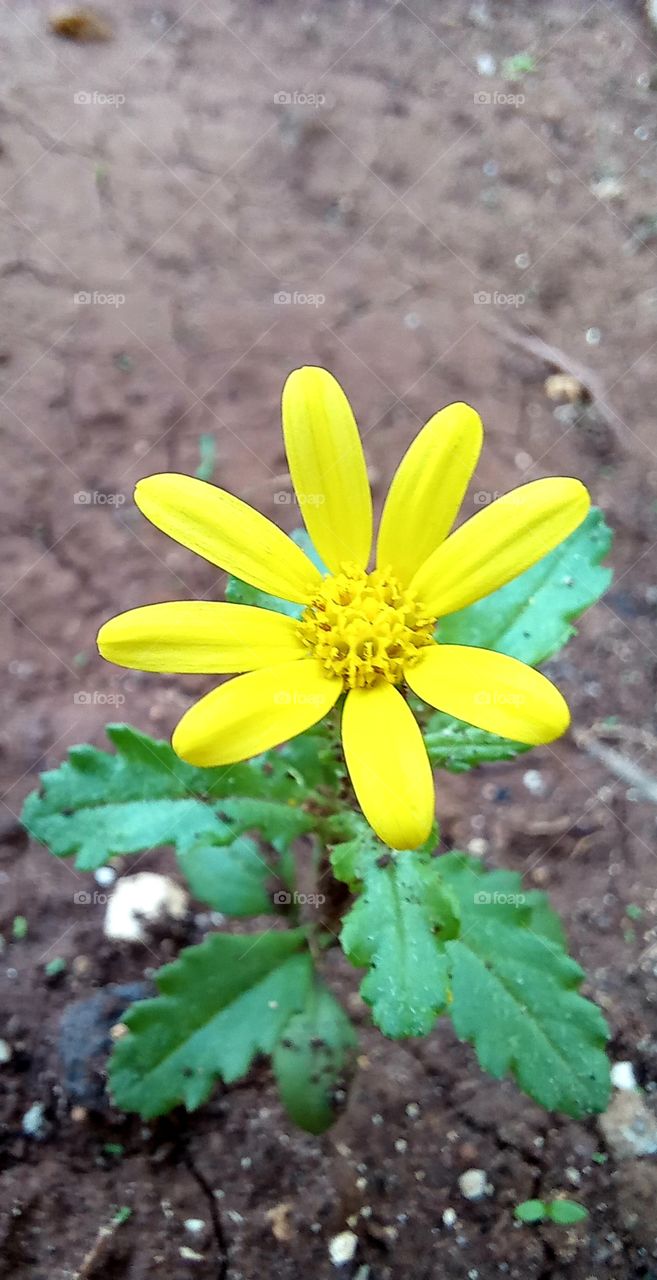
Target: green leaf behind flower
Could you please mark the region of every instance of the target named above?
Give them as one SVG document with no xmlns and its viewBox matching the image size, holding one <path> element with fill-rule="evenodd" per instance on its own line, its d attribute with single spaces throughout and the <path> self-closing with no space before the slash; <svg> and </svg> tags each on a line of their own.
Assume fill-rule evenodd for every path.
<svg viewBox="0 0 657 1280">
<path fill-rule="evenodd" d="M 294 1121 L 305 1130 L 317 1134 L 324 1132 L 336 1119 L 336 1092 L 346 1086 L 352 1070 L 356 1037 L 352 1024 L 341 1006 L 325 985 L 318 979 L 308 987 L 306 1006 L 300 1013 L 294 1015 L 286 1025 L 273 1053 L 273 1065 L 280 1093 L 286 1109 Z"/>
</svg>

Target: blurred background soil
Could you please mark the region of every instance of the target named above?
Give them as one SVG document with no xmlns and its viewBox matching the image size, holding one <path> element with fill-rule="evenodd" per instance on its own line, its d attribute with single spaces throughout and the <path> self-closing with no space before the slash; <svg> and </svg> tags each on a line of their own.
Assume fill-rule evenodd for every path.
<svg viewBox="0 0 657 1280">
<path fill-rule="evenodd" d="M 575 740 L 581 730 L 654 774 L 657 582 L 657 35 L 641 5 L 617 0 L 336 0 L 320 2 L 203 0 L 158 5 L 114 0 L 105 40 L 78 42 L 53 33 L 46 5 L 8 0 L 0 8 L 3 87 L 0 105 L 0 410 L 3 549 L 0 572 L 4 712 L 0 724 L 0 929 L 7 942 L 0 963 L 1 1034 L 11 1055 L 0 1067 L 0 1273 L 21 1280 L 297 1277 L 393 1278 L 622 1280 L 657 1275 L 655 1158 L 616 1159 L 595 1126 L 541 1113 L 510 1084 L 488 1081 L 445 1024 L 425 1042 L 386 1043 L 370 1026 L 354 972 L 334 954 L 332 974 L 362 1032 L 361 1071 L 337 1126 L 320 1140 L 298 1133 L 285 1117 L 264 1067 L 196 1113 L 144 1126 L 111 1110 L 96 1118 L 68 1105 L 56 1043 L 63 1007 L 107 982 L 136 980 L 176 952 L 180 939 L 124 950 L 102 939 L 103 896 L 84 906 L 73 895 L 96 885 L 24 840 L 17 819 L 24 796 L 75 741 L 101 742 L 108 718 L 166 736 L 203 681 L 120 672 L 95 656 L 95 629 L 110 614 L 149 601 L 221 594 L 217 571 L 150 528 L 130 502 L 136 478 L 166 468 L 195 472 L 203 435 L 215 440 L 214 479 L 292 530 L 297 524 L 279 429 L 279 395 L 286 372 L 305 361 L 329 366 L 349 391 L 364 435 L 378 505 L 404 448 L 430 414 L 454 398 L 471 401 L 484 417 L 488 441 L 463 514 L 521 482 L 555 473 L 581 476 L 613 527 L 615 583 L 550 670 L 573 706 L 574 733 L 556 746 L 465 778 L 439 775 L 438 802 L 444 841 L 523 872 L 563 913 L 574 952 L 612 1026 L 614 1058 L 631 1060 L 648 1097 L 657 1089 L 655 811 L 634 778 L 620 778 Z M 512 1208 L 524 1198 L 561 1192 L 587 1205 L 591 1218 L 577 1229 L 514 1225 Z M 338 1271 L 328 1255 L 331 1238 L 351 1228 L 359 1239 L 353 1259 Z M 463 1197 L 457 1178 L 470 1167 L 485 1169 L 490 1189 L 477 1203 Z M 150 851 L 138 868 L 173 870 L 171 852 Z M 11 941 L 14 915 L 27 917 L 28 938 Z M 25 1134 L 25 1114 L 42 1103 L 37 1131 Z M 68 962 L 58 979 L 44 971 L 55 956 Z M 196 939 L 209 924 L 201 913 L 188 926 Z M 122 1207 L 133 1216 L 102 1235 Z"/>
</svg>

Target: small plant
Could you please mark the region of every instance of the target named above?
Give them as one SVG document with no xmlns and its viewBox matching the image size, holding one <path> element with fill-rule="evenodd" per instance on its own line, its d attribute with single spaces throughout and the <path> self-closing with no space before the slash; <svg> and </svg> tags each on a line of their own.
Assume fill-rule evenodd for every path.
<svg viewBox="0 0 657 1280">
<path fill-rule="evenodd" d="M 107 726 L 113 753 L 79 745 L 25 802 L 24 823 L 33 836 L 82 871 L 94 871 L 112 859 L 170 843 L 193 895 L 227 917 L 266 917 L 261 931 L 212 933 L 155 974 L 158 994 L 131 1007 L 111 1059 L 110 1082 L 116 1105 L 152 1118 L 181 1103 L 191 1110 L 205 1102 L 218 1078 L 229 1084 L 245 1075 L 258 1055 L 269 1055 L 284 1105 L 300 1126 L 317 1133 L 329 1126 L 345 1094 L 355 1057 L 356 1031 L 328 984 L 327 951 L 339 944 L 354 967 L 366 970 L 360 990 L 380 1031 L 393 1038 L 427 1035 L 444 1014 L 493 1076 L 509 1074 L 541 1105 L 576 1117 L 605 1108 L 609 1090 L 605 1022 L 599 1010 L 578 992 L 584 973 L 567 954 L 562 929 L 542 893 L 524 889 L 517 873 L 490 869 L 462 851 L 437 854 L 433 769 L 461 772 L 513 757 L 563 734 L 570 718 L 563 696 L 536 668 L 559 651 L 573 632 L 573 621 L 606 590 L 611 573 L 600 565 L 612 538 L 579 480 L 537 480 L 487 504 L 454 533 L 450 532 L 479 455 L 483 433 L 478 415 L 466 405 L 453 404 L 432 417 L 411 445 L 392 482 L 379 527 L 375 569 L 370 569 L 372 506 L 365 461 L 353 414 L 340 386 L 322 369 L 292 373 L 283 396 L 283 421 L 290 471 L 307 531 L 288 536 L 242 501 L 197 478 L 162 474 L 139 482 L 136 504 L 164 532 L 229 572 L 227 602 L 187 601 L 136 608 L 107 622 L 98 636 L 101 654 L 120 666 L 163 672 L 236 673 L 185 713 L 168 746 L 123 723 Z"/>
<path fill-rule="evenodd" d="M 527 1224 L 537 1224 L 541 1222 L 548 1221 L 558 1225 L 574 1225 L 588 1218 L 588 1210 L 583 1206 L 575 1202 L 565 1199 L 554 1199 L 550 1201 L 545 1201 L 538 1199 L 532 1199 L 519 1204 L 514 1211 L 515 1217 L 520 1221 Z"/>
</svg>

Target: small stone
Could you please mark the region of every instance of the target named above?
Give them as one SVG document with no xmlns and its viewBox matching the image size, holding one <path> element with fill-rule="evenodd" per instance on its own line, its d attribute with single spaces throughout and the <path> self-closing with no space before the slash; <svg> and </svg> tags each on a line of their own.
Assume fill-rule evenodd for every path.
<svg viewBox="0 0 657 1280">
<path fill-rule="evenodd" d="M 45 1118 L 45 1107 L 42 1102 L 38 1101 L 31 1105 L 22 1118 L 21 1126 L 24 1134 L 37 1140 L 45 1136 L 48 1128 Z"/>
<path fill-rule="evenodd" d="M 621 1090 L 637 1090 L 638 1085 L 634 1071 L 633 1064 L 629 1061 L 619 1061 L 612 1065 L 610 1074 L 612 1083 L 615 1088 Z"/>
<path fill-rule="evenodd" d="M 7 1063 L 11 1060 L 13 1051 L 11 1047 L 7 1041 L 3 1039 L 0 1039 L 0 1065 L 3 1065 Z"/>
<path fill-rule="evenodd" d="M 407 1104 L 405 1110 L 407 1116 L 412 1119 L 416 1119 L 420 1114 L 420 1109 L 419 1105 L 415 1102 L 411 1102 Z"/>
<path fill-rule="evenodd" d="M 581 1175 L 578 1169 L 572 1166 L 570 1166 L 565 1169 L 565 1177 L 572 1186 L 579 1187 L 581 1184 Z"/>
<path fill-rule="evenodd" d="M 453 1208 L 449 1207 L 444 1210 L 442 1217 L 442 1221 L 445 1227 L 450 1229 L 454 1227 L 457 1221 L 457 1213 Z"/>
<path fill-rule="evenodd" d="M 616 1159 L 621 1160 L 657 1154 L 657 1118 L 647 1106 L 639 1092 L 623 1089 L 616 1091 L 609 1107 L 605 1113 L 598 1117 L 598 1125 L 607 1144 Z"/>
<path fill-rule="evenodd" d="M 94 874 L 95 881 L 102 887 L 108 887 L 116 882 L 117 872 L 112 866 L 104 866 L 97 869 Z"/>
<path fill-rule="evenodd" d="M 533 769 L 529 769 L 523 775 L 523 784 L 530 793 L 535 796 L 541 796 L 545 794 L 546 786 L 543 776 L 539 770 Z"/>
<path fill-rule="evenodd" d="M 408 1144 L 406 1140 L 402 1138 L 398 1138 L 394 1143 L 395 1149 L 398 1153 L 402 1154 L 407 1151 Z"/>
<path fill-rule="evenodd" d="M 184 1221 L 185 1230 L 192 1235 L 200 1235 L 205 1230 L 206 1224 L 204 1220 L 196 1218 L 189 1218 Z"/>
<path fill-rule="evenodd" d="M 292 1201 L 283 1201 L 267 1210 L 265 1216 L 271 1225 L 271 1229 L 275 1239 L 281 1243 L 289 1242 L 292 1238 L 294 1233 L 289 1218 L 292 1208 Z"/>
<path fill-rule="evenodd" d="M 477 55 L 476 66 L 478 74 L 485 77 L 491 77 L 495 75 L 497 67 L 496 61 L 493 55 L 489 53 L 484 53 Z"/>
<path fill-rule="evenodd" d="M 183 1260 L 190 1261 L 204 1261 L 204 1255 L 201 1254 L 187 1246 L 181 1246 L 179 1249 L 179 1255 Z"/>
<path fill-rule="evenodd" d="M 334 1266 L 339 1267 L 344 1265 L 353 1260 L 358 1244 L 358 1236 L 352 1231 L 343 1231 L 332 1238 L 329 1242 L 329 1256 L 331 1261 Z"/>
<path fill-rule="evenodd" d="M 580 403 L 586 396 L 586 391 L 581 381 L 572 375 L 563 373 L 549 375 L 544 382 L 544 391 L 549 399 L 555 401 L 567 401 L 573 404 Z"/>
<path fill-rule="evenodd" d="M 481 1169 L 472 1168 L 464 1172 L 458 1179 L 458 1184 L 463 1197 L 471 1201 L 476 1201 L 481 1199 L 489 1193 L 489 1186 L 486 1172 Z"/>
<path fill-rule="evenodd" d="M 178 920 L 184 918 L 188 908 L 188 895 L 178 884 L 169 877 L 150 872 L 142 872 L 119 880 L 108 902 L 104 922 L 104 932 L 106 937 L 114 941 L 124 941 L 144 943 L 147 939 L 145 924 L 161 923 L 168 918 Z"/>
</svg>

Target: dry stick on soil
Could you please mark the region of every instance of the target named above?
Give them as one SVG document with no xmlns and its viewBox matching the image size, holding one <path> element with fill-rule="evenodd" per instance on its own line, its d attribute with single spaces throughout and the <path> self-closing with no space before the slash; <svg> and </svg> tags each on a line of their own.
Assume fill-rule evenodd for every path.
<svg viewBox="0 0 657 1280">
<path fill-rule="evenodd" d="M 100 1227 L 95 1242 L 85 1257 L 79 1270 L 75 1274 L 72 1280 L 89 1280 L 96 1270 L 97 1266 L 105 1260 L 105 1256 L 110 1241 L 124 1220 L 118 1213 L 109 1223 Z"/>
<path fill-rule="evenodd" d="M 600 742 L 592 732 L 579 730 L 574 733 L 575 742 L 578 746 L 603 764 L 620 778 L 640 791 L 642 795 L 653 803 L 657 805 L 657 778 L 649 774 L 629 758 L 616 750 Z"/>
<path fill-rule="evenodd" d="M 547 343 L 536 335 L 516 329 L 511 325 L 498 320 L 494 331 L 508 342 L 535 356 L 556 371 L 567 373 L 580 383 L 585 393 L 585 398 L 595 410 L 600 420 L 609 432 L 612 439 L 617 442 L 619 434 L 623 434 L 625 430 L 623 422 L 606 401 L 606 391 L 600 379 L 594 371 L 581 364 L 559 348 Z"/>
</svg>

